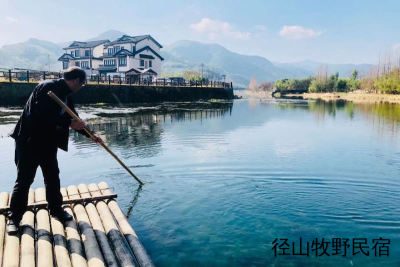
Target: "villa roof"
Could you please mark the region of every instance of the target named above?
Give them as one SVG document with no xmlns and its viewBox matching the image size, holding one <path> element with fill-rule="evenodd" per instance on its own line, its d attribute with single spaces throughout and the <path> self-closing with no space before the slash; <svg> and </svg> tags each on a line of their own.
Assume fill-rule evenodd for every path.
<svg viewBox="0 0 400 267">
<path fill-rule="evenodd" d="M 109 40 L 98 40 L 94 41 L 83 42 L 79 41 L 74 41 L 67 47 L 63 49 L 80 48 L 93 48 L 99 45 L 109 42 Z"/>
<path fill-rule="evenodd" d="M 119 44 L 130 43 L 137 43 L 143 40 L 147 39 L 151 39 L 155 44 L 161 48 L 162 48 L 162 45 L 155 40 L 151 35 L 143 35 L 135 36 L 123 35 L 123 36 L 113 41 L 106 44 L 106 48 L 108 46 Z"/>
<path fill-rule="evenodd" d="M 68 61 L 72 59 L 75 59 L 71 54 L 65 53 L 60 57 L 59 56 L 58 61 Z"/>
<path fill-rule="evenodd" d="M 135 55 L 140 53 L 141 52 L 146 51 L 144 50 L 149 50 L 155 55 L 162 60 L 164 60 L 164 58 L 155 51 L 149 46 L 146 46 L 140 49 L 135 52 Z"/>
<path fill-rule="evenodd" d="M 141 74 L 150 74 L 157 75 L 157 73 L 153 70 L 151 68 L 147 68 L 147 69 L 140 70 Z"/>
</svg>

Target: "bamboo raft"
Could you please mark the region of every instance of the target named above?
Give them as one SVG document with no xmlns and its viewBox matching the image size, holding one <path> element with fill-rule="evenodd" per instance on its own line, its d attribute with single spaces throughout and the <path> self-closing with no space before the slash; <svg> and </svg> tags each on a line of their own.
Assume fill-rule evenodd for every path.
<svg viewBox="0 0 400 267">
<path fill-rule="evenodd" d="M 112 193 L 105 181 L 100 183 L 87 185 L 81 184 L 77 186 L 73 185 L 61 189 L 64 210 L 73 216 L 73 220 L 62 223 L 49 215 L 44 188 L 29 191 L 28 208 L 24 215 L 20 224 L 20 230 L 18 235 L 8 235 L 5 230 L 7 221 L 7 214 L 10 195 L 6 192 L 0 193 L 0 267 L 30 267 L 39 266 L 77 267 L 86 266 L 90 267 L 99 266 L 153 266 L 152 262 L 131 226 L 115 200 L 117 195 Z"/>
</svg>

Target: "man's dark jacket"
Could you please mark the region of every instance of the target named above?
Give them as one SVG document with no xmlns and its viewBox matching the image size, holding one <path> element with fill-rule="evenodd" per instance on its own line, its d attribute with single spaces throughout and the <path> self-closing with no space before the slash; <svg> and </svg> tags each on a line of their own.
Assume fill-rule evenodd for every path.
<svg viewBox="0 0 400 267">
<path fill-rule="evenodd" d="M 59 97 L 75 113 L 77 113 L 74 107 L 71 95 L 72 92 L 69 88 L 64 79 L 60 79 L 56 80 L 47 80 L 40 83 L 34 90 L 30 96 L 25 106 L 22 114 L 11 136 L 17 141 L 24 141 L 31 142 L 43 146 L 56 146 L 66 151 L 68 150 L 69 127 L 71 123 L 71 118 L 53 99 L 49 97 L 47 93 L 51 91 Z M 77 132 L 89 136 L 82 130 Z"/>
</svg>

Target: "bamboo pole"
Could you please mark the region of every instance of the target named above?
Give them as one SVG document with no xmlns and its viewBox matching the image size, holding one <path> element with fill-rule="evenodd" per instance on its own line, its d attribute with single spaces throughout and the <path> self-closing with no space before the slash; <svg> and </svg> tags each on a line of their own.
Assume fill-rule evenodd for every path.
<svg viewBox="0 0 400 267">
<path fill-rule="evenodd" d="M 51 98 L 65 110 L 73 119 L 77 121 L 82 122 L 80 118 L 63 102 L 51 91 L 49 91 L 48 94 Z M 142 185 L 144 183 L 123 163 L 104 143 L 100 143 L 101 146 L 110 154 L 111 154 L 118 163 L 134 178 Z M 96 137 L 85 125 L 84 130 L 94 141 Z"/>
<path fill-rule="evenodd" d="M 51 231 L 50 227 L 49 214 L 48 210 L 43 208 L 44 209 L 39 209 L 36 213 L 36 228 L 38 237 L 37 238 L 37 266 L 53 266 L 54 262 L 53 261 L 53 245 L 51 241 Z M 35 190 L 35 202 L 40 202 L 46 200 L 46 193 L 44 188 L 39 188 Z"/>
<path fill-rule="evenodd" d="M 3 250 L 5 238 L 6 219 L 6 217 L 4 214 L 0 214 L 0 266 L 2 266 L 3 262 Z M 0 207 L 4 207 L 7 206 L 8 202 L 8 194 L 7 192 L 4 192 L 0 193 Z"/>
<path fill-rule="evenodd" d="M 100 249 L 97 242 L 96 237 L 92 228 L 88 217 L 85 209 L 82 204 L 73 204 L 73 210 L 75 214 L 81 234 L 82 239 L 87 258 L 88 264 L 89 267 L 96 267 L 105 266 L 105 262 Z M 67 187 L 68 197 L 72 199 L 79 198 L 79 194 L 76 186 L 72 185 Z"/>
<path fill-rule="evenodd" d="M 114 254 L 113 250 L 110 245 L 105 232 L 104 228 L 102 224 L 101 219 L 93 202 L 88 202 L 85 206 L 86 211 L 98 241 L 101 249 L 103 253 L 104 258 L 108 267 L 117 267 L 119 266 Z M 91 198 L 90 194 L 86 185 L 80 184 L 78 188 L 81 198 Z"/>
<path fill-rule="evenodd" d="M 20 259 L 20 267 L 31 267 L 35 266 L 35 225 L 34 227 L 35 215 L 32 210 L 27 210 L 24 214 L 20 224 L 20 230 L 22 234 L 21 238 Z M 30 188 L 28 196 L 28 205 L 33 204 L 35 195 L 34 191 Z"/>
<path fill-rule="evenodd" d="M 72 267 L 87 267 L 87 262 L 85 257 L 85 253 L 83 248 L 77 225 L 75 219 L 74 220 L 66 221 L 65 224 L 65 229 L 70 256 Z M 68 199 L 67 192 L 65 188 L 61 188 L 61 192 L 64 201 Z M 64 207 L 64 210 L 73 216 L 73 213 L 71 208 L 69 205 Z"/>
<path fill-rule="evenodd" d="M 5 241 L 4 252 L 4 256 L 3 267 L 18 267 L 19 263 L 19 248 L 20 244 L 19 239 L 19 232 L 18 234 L 10 235 L 6 232 Z M 10 196 L 9 201 L 12 200 Z"/>
<path fill-rule="evenodd" d="M 119 230 L 109 209 L 107 205 L 104 201 L 99 201 L 96 203 L 96 207 L 101 219 L 108 238 L 109 238 L 110 242 L 114 249 L 117 258 L 121 266 L 135 266 L 135 260 L 129 249 L 128 245 L 127 245 L 124 237 Z M 89 184 L 88 186 L 91 196 L 97 196 L 101 195 L 96 184 Z"/>
<path fill-rule="evenodd" d="M 108 206 L 110 210 L 114 216 L 121 230 L 128 242 L 131 248 L 134 253 L 136 259 L 140 266 L 154 266 L 144 247 L 143 246 L 134 230 L 129 223 L 126 217 L 121 210 L 117 202 L 113 200 L 108 201 Z M 108 186 L 106 182 L 101 182 L 97 186 L 92 188 L 100 188 L 101 194 L 107 194 L 112 193 Z"/>
</svg>

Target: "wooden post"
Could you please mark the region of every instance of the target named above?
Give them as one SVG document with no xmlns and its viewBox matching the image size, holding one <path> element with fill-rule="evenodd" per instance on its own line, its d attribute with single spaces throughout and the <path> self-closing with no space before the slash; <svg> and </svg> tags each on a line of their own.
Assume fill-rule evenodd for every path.
<svg viewBox="0 0 400 267">
<path fill-rule="evenodd" d="M 109 86 L 111 84 L 111 80 L 110 76 L 108 76 L 108 80 Z"/>
<path fill-rule="evenodd" d="M 85 253 L 83 248 L 80 236 L 77 225 L 75 219 L 65 222 L 65 230 L 67 238 L 68 245 L 70 252 L 70 256 L 73 267 L 87 267 L 87 262 L 85 257 Z M 61 193 L 63 196 L 63 201 L 68 200 L 67 192 L 65 188 L 61 188 Z M 64 210 L 74 217 L 71 207 L 69 205 L 64 207 Z"/>
<path fill-rule="evenodd" d="M 12 80 L 12 76 L 11 69 L 9 69 L 9 81 L 11 84 Z"/>
<path fill-rule="evenodd" d="M 149 267 L 154 266 L 152 262 L 145 249 L 139 240 L 137 235 L 129 223 L 126 217 L 121 210 L 117 202 L 111 199 L 107 204 L 114 217 L 118 223 L 119 226 L 126 239 L 131 247 L 131 248 L 134 253 L 136 259 L 140 266 L 145 266 Z M 101 190 L 101 194 L 107 194 L 111 192 L 106 182 L 102 182 L 97 186 L 92 184 L 88 186 L 90 191 L 100 188 Z"/>
<path fill-rule="evenodd" d="M 96 204 L 97 211 L 100 216 L 106 234 L 111 244 L 114 249 L 115 255 L 119 262 L 120 266 L 134 266 L 135 259 L 132 256 L 129 249 L 125 244 L 125 240 L 124 237 L 119 230 L 114 218 L 109 209 L 107 205 L 104 201 L 98 201 Z M 96 184 L 89 184 L 88 187 L 91 196 L 102 196 Z"/>
<path fill-rule="evenodd" d="M 20 260 L 20 267 L 28 267 L 35 266 L 35 231 L 34 220 L 35 216 L 32 210 L 27 210 L 24 214 L 20 224 L 20 230 L 22 235 L 21 237 Z M 28 196 L 28 205 L 33 204 L 34 202 L 34 191 L 30 188 Z"/>
<path fill-rule="evenodd" d="M 7 217 L 3 214 L 0 214 L 0 266 L 2 266 L 4 257 L 3 256 L 3 248 L 5 236 L 6 218 Z M 7 206 L 9 197 L 7 192 L 3 192 L 1 193 L 0 194 L 0 208 L 4 208 Z"/>
<path fill-rule="evenodd" d="M 101 83 L 100 82 L 100 75 L 97 75 L 97 84 Z"/>
<path fill-rule="evenodd" d="M 43 80 L 46 80 L 46 73 L 47 72 L 43 71 Z"/>
<path fill-rule="evenodd" d="M 113 266 L 117 267 L 119 266 L 114 254 L 113 250 L 110 245 L 107 238 L 106 233 L 102 224 L 101 219 L 93 202 L 88 202 L 85 206 L 85 208 L 92 226 L 106 262 L 108 267 L 113 267 Z M 89 192 L 87 186 L 83 184 L 77 185 L 81 197 L 84 198 L 91 197 Z"/>
<path fill-rule="evenodd" d="M 29 69 L 27 72 L 27 83 L 29 83 Z"/>
<path fill-rule="evenodd" d="M 36 228 L 38 237 L 37 240 L 37 266 L 54 266 L 53 259 L 53 246 L 51 240 L 51 234 L 49 218 L 49 213 L 47 209 L 43 208 L 36 211 Z M 44 188 L 39 188 L 35 190 L 35 203 L 39 202 L 46 201 L 46 193 Z"/>
<path fill-rule="evenodd" d="M 166 78 L 164 78 L 164 83 L 163 81 L 164 84 L 164 88 L 166 85 Z"/>
<path fill-rule="evenodd" d="M 100 249 L 97 242 L 96 237 L 92 228 L 88 217 L 85 209 L 82 204 L 74 204 L 73 208 L 78 224 L 84 245 L 84 247 L 88 261 L 88 267 L 97 267 L 106 266 Z M 67 191 L 69 199 L 79 198 L 79 194 L 76 186 L 70 185 L 72 186 L 68 186 Z"/>
<path fill-rule="evenodd" d="M 232 86 L 229 88 L 233 88 L 232 80 L 230 84 Z"/>
</svg>

